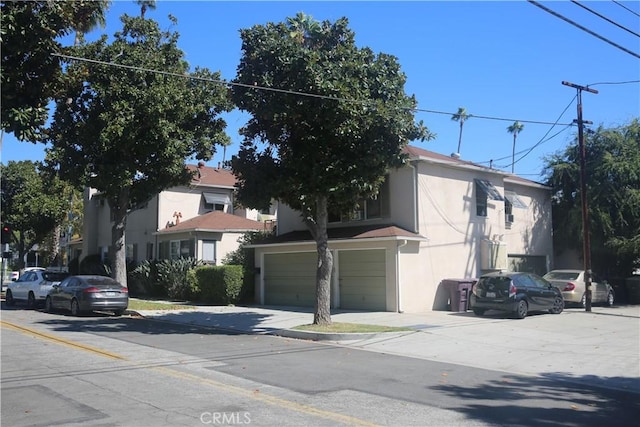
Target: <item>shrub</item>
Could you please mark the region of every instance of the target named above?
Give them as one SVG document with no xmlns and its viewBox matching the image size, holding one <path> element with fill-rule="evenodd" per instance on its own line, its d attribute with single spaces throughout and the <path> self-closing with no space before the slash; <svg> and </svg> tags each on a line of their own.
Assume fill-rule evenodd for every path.
<svg viewBox="0 0 640 427">
<path fill-rule="evenodd" d="M 159 284 L 164 287 L 167 293 L 168 297 L 176 299 L 190 299 L 196 286 L 196 283 L 192 281 L 194 276 L 188 274 L 189 270 L 193 269 L 204 264 L 203 262 L 192 258 L 181 258 L 172 260 L 167 259 L 157 262 L 157 272 Z"/>
<path fill-rule="evenodd" d="M 92 255 L 88 255 L 82 259 L 80 263 L 78 268 L 79 274 L 86 274 L 108 276 L 110 275 L 110 267 L 102 262 L 101 256 L 98 254 L 94 254 Z"/>
<path fill-rule="evenodd" d="M 197 282 L 197 288 L 199 292 L 198 299 L 203 302 L 228 305 L 238 303 L 240 299 L 243 282 L 243 270 L 242 266 L 234 265 L 227 265 L 223 266 L 206 266 L 197 268 L 192 272 Z"/>
</svg>

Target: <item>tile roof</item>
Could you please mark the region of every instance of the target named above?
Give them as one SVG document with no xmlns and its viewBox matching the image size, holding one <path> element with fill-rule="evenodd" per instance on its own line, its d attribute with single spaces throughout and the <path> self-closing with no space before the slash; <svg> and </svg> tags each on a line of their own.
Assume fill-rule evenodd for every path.
<svg viewBox="0 0 640 427">
<path fill-rule="evenodd" d="M 425 237 L 391 224 L 371 225 L 331 228 L 327 229 L 329 240 L 357 239 L 404 238 L 425 239 Z M 262 244 L 288 243 L 295 242 L 315 241 L 308 230 L 300 230 L 287 233 L 282 235 L 270 237 L 259 243 Z"/>
<path fill-rule="evenodd" d="M 236 178 L 229 169 L 211 167 L 204 165 L 187 165 L 188 170 L 192 172 L 196 172 L 191 183 L 193 185 L 204 185 L 229 187 L 233 187 L 236 182 Z"/>
<path fill-rule="evenodd" d="M 198 231 L 222 232 L 243 231 L 254 231 L 263 230 L 270 227 L 261 222 L 230 214 L 219 211 L 213 211 L 181 222 L 176 225 L 159 230 L 158 234 L 199 230 Z"/>
</svg>

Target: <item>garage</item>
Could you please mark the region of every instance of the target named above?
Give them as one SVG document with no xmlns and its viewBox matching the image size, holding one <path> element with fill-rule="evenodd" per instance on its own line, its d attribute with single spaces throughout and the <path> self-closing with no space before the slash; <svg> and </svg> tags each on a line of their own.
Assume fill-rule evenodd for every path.
<svg viewBox="0 0 640 427">
<path fill-rule="evenodd" d="M 385 250 L 351 250 L 339 252 L 340 309 L 353 309 L 377 311 L 386 311 L 386 263 Z"/>
<path fill-rule="evenodd" d="M 264 254 L 264 296 L 266 305 L 282 305 L 312 307 L 315 305 L 315 281 L 317 258 L 317 252 Z"/>
<path fill-rule="evenodd" d="M 547 260 L 546 256 L 522 255 L 518 255 L 508 254 L 509 271 L 516 271 L 533 273 L 542 276 L 548 271 L 547 266 Z"/>
</svg>

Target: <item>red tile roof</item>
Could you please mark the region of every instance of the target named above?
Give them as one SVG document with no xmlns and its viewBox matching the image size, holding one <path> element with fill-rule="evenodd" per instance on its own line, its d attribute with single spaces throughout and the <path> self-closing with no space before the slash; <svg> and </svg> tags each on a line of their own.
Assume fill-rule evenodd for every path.
<svg viewBox="0 0 640 427">
<path fill-rule="evenodd" d="M 169 233 L 198 230 L 199 231 L 225 232 L 238 231 L 254 231 L 263 230 L 270 227 L 264 223 L 219 211 L 214 211 L 183 221 L 174 226 L 165 228 L 159 231 L 159 233 Z"/>
<path fill-rule="evenodd" d="M 425 239 L 425 237 L 394 225 L 386 224 L 381 224 L 377 225 L 372 225 L 331 228 L 327 229 L 329 240 L 360 239 L 389 238 L 404 238 Z M 269 237 L 259 244 L 287 243 L 294 242 L 315 241 L 308 230 L 300 230 L 291 232 L 278 236 Z"/>
<path fill-rule="evenodd" d="M 205 185 L 229 187 L 233 187 L 236 183 L 236 179 L 232 172 L 229 170 L 221 168 L 216 168 L 203 165 L 202 166 L 192 165 L 187 165 L 188 170 L 195 173 L 194 177 L 191 183 L 193 185 Z"/>
</svg>

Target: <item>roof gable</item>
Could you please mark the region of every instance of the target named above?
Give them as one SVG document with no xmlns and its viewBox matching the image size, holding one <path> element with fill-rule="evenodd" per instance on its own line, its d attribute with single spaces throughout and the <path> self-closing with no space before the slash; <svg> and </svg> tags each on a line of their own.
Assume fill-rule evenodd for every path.
<svg viewBox="0 0 640 427">
<path fill-rule="evenodd" d="M 192 231 L 227 232 L 250 231 L 265 230 L 265 224 L 261 222 L 252 220 L 235 215 L 230 214 L 219 211 L 213 211 L 208 213 L 183 221 L 173 226 L 167 227 L 158 231 L 158 234 Z"/>
</svg>

